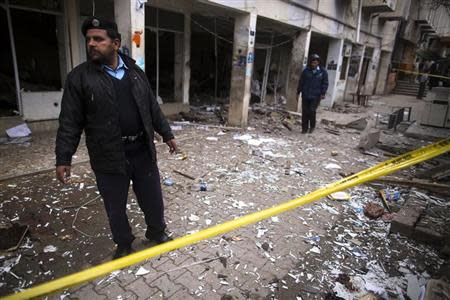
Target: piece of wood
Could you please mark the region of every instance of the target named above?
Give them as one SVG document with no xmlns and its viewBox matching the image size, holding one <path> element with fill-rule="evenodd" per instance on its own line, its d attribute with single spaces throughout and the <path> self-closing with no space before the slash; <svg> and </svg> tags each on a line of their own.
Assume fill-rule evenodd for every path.
<svg viewBox="0 0 450 300">
<path fill-rule="evenodd" d="M 384 205 L 387 209 L 390 212 L 388 213 L 392 213 L 392 211 L 388 203 L 387 204 L 386 194 L 384 190 L 379 190 L 379 193 L 381 197 L 382 201 Z"/>
<path fill-rule="evenodd" d="M 373 180 L 372 182 L 376 182 L 403 186 L 414 187 L 429 190 L 438 193 L 448 195 L 446 194 L 450 194 L 450 185 L 435 183 L 423 180 L 408 180 L 400 178 L 392 177 L 384 177 Z"/>
<path fill-rule="evenodd" d="M 439 180 L 445 177 L 450 176 L 450 163 L 446 163 L 448 164 L 440 165 L 440 166 L 429 169 L 416 174 L 415 176 L 418 178 L 423 179 L 427 179 L 427 178 L 435 180 Z"/>
<path fill-rule="evenodd" d="M 360 151 L 362 154 L 371 156 L 375 157 L 379 157 L 380 156 L 376 153 L 371 152 L 362 150 L 363 151 Z"/>
<path fill-rule="evenodd" d="M 173 173 L 174 172 L 178 174 L 183 176 L 192 180 L 196 180 L 196 178 L 188 174 L 182 172 L 175 169 L 173 169 Z"/>
<path fill-rule="evenodd" d="M 340 132 L 339 131 L 327 128 L 325 128 L 325 131 L 334 135 L 340 136 Z"/>
<path fill-rule="evenodd" d="M 292 126 L 287 120 L 283 120 L 282 123 L 282 125 L 288 129 L 290 131 L 294 130 L 293 129 Z"/>
<path fill-rule="evenodd" d="M 302 116 L 302 114 L 297 112 L 291 111 L 284 111 L 287 112 L 289 114 L 300 117 Z"/>
<path fill-rule="evenodd" d="M 384 151 L 398 155 L 405 153 L 411 150 L 408 149 L 406 148 L 392 146 L 379 143 L 375 146 L 375 147 Z"/>
</svg>

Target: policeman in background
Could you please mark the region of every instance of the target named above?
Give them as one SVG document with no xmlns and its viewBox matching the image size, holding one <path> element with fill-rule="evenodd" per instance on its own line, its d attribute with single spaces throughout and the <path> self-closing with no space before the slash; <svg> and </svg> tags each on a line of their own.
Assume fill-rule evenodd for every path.
<svg viewBox="0 0 450 300">
<path fill-rule="evenodd" d="M 316 54 L 312 54 L 309 58 L 307 67 L 303 70 L 298 84 L 297 95 L 302 94 L 302 133 L 304 134 L 308 132 L 313 134 L 316 124 L 316 111 L 322 99 L 324 99 L 328 86 L 328 74 L 326 70 L 320 66 L 320 57 Z"/>
</svg>

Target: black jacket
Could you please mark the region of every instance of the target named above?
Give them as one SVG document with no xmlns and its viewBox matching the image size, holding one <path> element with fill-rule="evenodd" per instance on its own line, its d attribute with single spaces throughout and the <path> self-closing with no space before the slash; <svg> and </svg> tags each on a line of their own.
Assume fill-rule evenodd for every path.
<svg viewBox="0 0 450 300">
<path fill-rule="evenodd" d="M 72 156 L 77 149 L 82 131 L 85 131 L 87 148 L 89 153 L 92 169 L 97 172 L 112 173 L 126 173 L 126 160 L 121 135 L 118 106 L 112 79 L 98 64 L 88 61 L 78 66 L 68 74 L 63 95 L 59 120 L 59 126 L 56 139 L 56 165 L 71 165 Z M 173 138 L 171 129 L 160 108 L 151 89 L 145 74 L 130 57 L 120 55 L 127 66 L 131 82 L 132 95 L 136 102 L 146 132 L 153 161 L 156 161 L 156 150 L 153 140 L 155 131 L 160 134 L 165 142 Z"/>
<path fill-rule="evenodd" d="M 301 91 L 303 99 L 318 99 L 321 95 L 325 95 L 328 88 L 328 74 L 326 70 L 321 67 L 315 73 L 308 65 L 303 71 L 300 78 L 298 85 L 297 92 L 297 96 Z"/>
</svg>

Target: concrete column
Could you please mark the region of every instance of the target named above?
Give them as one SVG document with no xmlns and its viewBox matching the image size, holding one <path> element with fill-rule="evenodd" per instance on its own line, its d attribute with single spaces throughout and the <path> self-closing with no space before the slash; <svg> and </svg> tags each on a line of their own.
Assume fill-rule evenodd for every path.
<svg viewBox="0 0 450 300">
<path fill-rule="evenodd" d="M 329 43 L 327 59 L 325 66 L 328 72 L 329 86 L 326 95 L 325 99 L 321 101 L 321 106 L 332 107 L 335 100 L 337 88 L 337 83 L 339 79 L 342 62 L 342 53 L 344 41 L 343 39 L 332 39 Z"/>
<path fill-rule="evenodd" d="M 145 71 L 145 5 L 138 7 L 136 1 L 126 0 L 114 0 L 115 19 L 118 25 L 118 29 L 122 36 L 122 51 L 132 57 L 140 68 Z"/>
<path fill-rule="evenodd" d="M 82 63 L 82 51 L 85 51 L 85 44 L 80 42 L 79 36 L 81 28 L 80 19 L 79 0 L 69 0 L 65 2 L 67 23 L 68 25 L 68 32 L 70 45 L 71 63 L 71 67 L 73 68 Z"/>
<path fill-rule="evenodd" d="M 289 73 L 287 85 L 288 85 L 287 94 L 287 98 L 286 109 L 292 111 L 300 111 L 299 99 L 299 95 L 297 93 L 298 82 L 299 82 L 301 73 L 306 65 L 307 61 L 309 47 L 311 36 L 311 31 L 301 31 L 294 40 L 291 52 L 291 56 L 289 66 Z"/>
<path fill-rule="evenodd" d="M 344 100 L 351 100 L 352 98 L 351 93 L 356 93 L 361 72 L 364 55 L 365 46 L 361 45 L 353 44 L 350 59 L 348 70 L 348 74 L 346 83 Z"/>
<path fill-rule="evenodd" d="M 335 94 L 334 103 L 338 104 L 342 104 L 344 101 L 345 91 L 347 79 L 348 72 L 348 68 L 350 57 L 352 50 L 352 44 L 346 43 L 344 43 L 344 47 L 345 51 L 343 49 L 342 56 L 342 60 L 341 64 L 339 68 L 340 73 L 339 76 L 336 86 L 336 90 Z M 344 59 L 346 58 L 349 60 L 346 62 L 347 66 L 344 66 Z M 343 77 L 345 79 L 340 79 Z M 343 68 L 346 67 L 345 69 Z M 342 73 L 345 72 L 344 74 Z"/>
<path fill-rule="evenodd" d="M 176 102 L 183 102 L 183 76 L 184 78 L 183 69 L 183 59 L 184 55 L 183 51 L 184 39 L 184 34 L 175 33 L 174 38 L 174 97 Z"/>
<path fill-rule="evenodd" d="M 182 62 L 183 66 L 182 71 L 183 75 L 182 86 L 182 102 L 185 104 L 189 104 L 189 92 L 190 84 L 191 70 L 190 66 L 191 46 L 191 13 L 186 11 L 184 18 L 184 28 L 183 55 Z"/>
<path fill-rule="evenodd" d="M 230 104 L 228 117 L 228 121 L 231 126 L 246 126 L 248 119 L 248 110 L 251 93 L 250 89 L 253 70 L 254 56 L 254 47 L 256 31 L 256 25 L 257 15 L 253 13 L 242 15 L 235 18 L 234 36 L 233 55 L 230 94 Z"/>
<path fill-rule="evenodd" d="M 378 78 L 377 80 L 375 93 L 380 95 L 384 95 L 386 91 L 386 87 L 388 74 L 389 66 L 391 60 L 392 52 L 382 51 L 381 54 L 379 66 Z"/>
<path fill-rule="evenodd" d="M 285 45 L 280 48 L 281 54 L 280 61 L 281 69 L 279 77 L 279 83 L 283 85 L 283 89 L 280 92 L 281 95 L 287 99 L 288 87 L 289 76 L 290 72 L 289 73 L 290 53 L 290 49 Z"/>
<path fill-rule="evenodd" d="M 379 61 L 380 61 L 381 49 L 379 48 L 375 48 L 373 52 L 372 58 L 369 64 L 369 67 L 367 73 L 366 81 L 364 87 L 364 94 L 373 94 L 375 90 L 378 71 Z"/>
</svg>

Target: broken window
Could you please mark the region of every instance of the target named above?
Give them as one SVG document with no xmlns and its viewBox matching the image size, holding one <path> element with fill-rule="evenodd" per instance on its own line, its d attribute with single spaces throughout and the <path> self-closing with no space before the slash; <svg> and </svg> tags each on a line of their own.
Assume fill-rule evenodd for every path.
<svg viewBox="0 0 450 300">
<path fill-rule="evenodd" d="M 14 31 L 14 36 L 19 74 L 21 88 L 27 91 L 48 91 L 61 89 L 61 75 L 57 33 L 57 16 L 53 15 L 23 10 L 11 9 L 12 24 Z"/>
<path fill-rule="evenodd" d="M 174 102 L 180 99 L 175 99 L 175 90 L 182 88 L 175 84 L 179 83 L 183 73 L 180 67 L 181 59 L 176 60 L 176 57 L 183 57 L 184 23 L 184 15 L 182 14 L 149 6 L 146 6 L 145 22 L 146 28 L 146 32 L 145 71 L 156 97 L 160 97 L 163 102 Z"/>
<path fill-rule="evenodd" d="M 313 54 L 315 54 L 319 55 L 321 59 L 320 66 L 324 68 L 326 68 L 326 67 L 330 37 L 329 39 L 328 37 L 312 32 L 311 37 L 309 51 L 309 56 Z"/>
<path fill-rule="evenodd" d="M 65 24 L 62 11 L 62 1 L 36 1 L 12 0 L 7 4 L 2 4 L 0 16 L 1 28 L 0 33 L 5 46 L 1 51 L 1 59 L 6 61 L 1 63 L 0 74 L 2 81 L 0 89 L 1 115 L 17 114 L 18 110 L 23 115 L 22 106 L 19 102 L 22 98 L 17 93 L 18 89 L 25 91 L 51 91 L 60 90 L 62 86 L 62 79 L 67 73 L 65 37 Z"/>
<path fill-rule="evenodd" d="M 208 17 L 197 15 L 192 15 L 192 19 L 191 26 L 192 30 L 191 45 L 191 74 L 190 93 L 194 102 L 197 101 L 209 100 L 215 98 L 226 98 L 229 96 L 231 80 L 231 66 L 233 46 L 234 26 L 234 21 L 224 17 Z"/>
<path fill-rule="evenodd" d="M 343 59 L 342 63 L 342 67 L 340 75 L 340 80 L 345 80 L 346 78 L 348 63 L 349 60 L 348 57 L 344 56 Z"/>
</svg>

